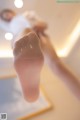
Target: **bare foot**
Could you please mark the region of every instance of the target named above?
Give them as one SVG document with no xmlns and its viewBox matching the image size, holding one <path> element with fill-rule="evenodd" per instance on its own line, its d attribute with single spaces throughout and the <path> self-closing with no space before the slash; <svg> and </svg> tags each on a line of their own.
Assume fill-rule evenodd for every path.
<svg viewBox="0 0 80 120">
<path fill-rule="evenodd" d="M 16 42 L 15 42 L 13 51 L 14 55 L 14 66 L 20 80 L 24 96 L 27 101 L 32 102 L 36 100 L 38 98 L 39 94 L 40 77 L 40 73 L 44 62 L 44 60 L 39 44 L 39 39 L 35 33 L 31 32 L 29 33 L 25 36 Z"/>
</svg>

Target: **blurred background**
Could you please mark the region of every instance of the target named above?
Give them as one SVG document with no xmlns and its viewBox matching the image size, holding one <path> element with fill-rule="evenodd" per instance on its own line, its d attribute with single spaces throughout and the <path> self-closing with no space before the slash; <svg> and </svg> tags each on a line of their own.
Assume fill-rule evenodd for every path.
<svg viewBox="0 0 80 120">
<path fill-rule="evenodd" d="M 47 32 L 50 37 L 50 39 L 58 55 L 63 61 L 72 71 L 72 72 L 80 78 L 80 3 L 57 3 L 56 0 L 14 0 L 0 0 L 0 11 L 6 8 L 9 8 L 15 10 L 18 14 L 22 14 L 27 11 L 32 10 L 34 10 L 42 19 L 48 23 L 48 28 Z M 59 79 L 54 73 L 53 75 L 49 68 L 45 65 L 44 66 L 42 73 L 42 84 L 43 84 L 52 103 L 54 107 L 54 109 L 46 113 L 31 119 L 32 120 L 76 120 L 80 120 L 80 100 L 79 102 Z M 6 39 L 5 36 L 6 32 L 0 28 L 0 75 L 2 75 L 1 77 L 5 75 L 8 76 L 14 76 L 15 74 L 15 72 L 13 68 L 12 60 L 11 41 Z"/>
</svg>

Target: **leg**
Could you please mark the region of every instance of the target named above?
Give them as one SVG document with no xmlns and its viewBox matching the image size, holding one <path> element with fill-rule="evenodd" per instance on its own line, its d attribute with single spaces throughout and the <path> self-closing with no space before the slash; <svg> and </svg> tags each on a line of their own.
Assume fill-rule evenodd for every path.
<svg viewBox="0 0 80 120">
<path fill-rule="evenodd" d="M 39 39 L 35 33 L 31 30 L 29 31 L 25 30 L 17 39 L 17 40 L 14 41 L 13 44 L 14 61 L 14 66 L 21 83 L 22 88 L 24 96 L 27 101 L 32 102 L 36 100 L 38 98 L 39 94 L 40 77 L 40 73 L 43 65 L 43 61 L 44 61 L 43 57 L 39 44 Z"/>
<path fill-rule="evenodd" d="M 55 50 L 52 45 L 48 37 L 40 35 L 41 40 L 40 41 L 41 48 L 43 52 L 43 53 L 48 65 L 51 69 L 53 73 L 57 73 L 56 74 L 59 78 L 60 80 L 61 78 L 62 82 L 66 83 L 65 84 L 72 92 L 79 100 L 80 98 L 80 81 L 79 80 L 69 69 L 60 59 L 57 55 Z"/>
<path fill-rule="evenodd" d="M 43 34 L 39 34 L 40 42 L 40 44 L 42 51 L 44 55 L 45 60 L 47 63 L 48 64 L 52 66 L 52 63 L 55 67 L 55 64 L 59 62 L 60 60 L 56 53 L 56 52 L 52 44 L 51 43 L 49 36 L 44 33 Z"/>
</svg>

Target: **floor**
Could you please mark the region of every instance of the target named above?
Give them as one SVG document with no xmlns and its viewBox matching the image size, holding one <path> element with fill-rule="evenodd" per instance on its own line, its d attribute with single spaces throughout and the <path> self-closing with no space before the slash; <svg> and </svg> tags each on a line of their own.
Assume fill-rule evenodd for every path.
<svg viewBox="0 0 80 120">
<path fill-rule="evenodd" d="M 42 114 L 30 119 L 31 120 L 80 120 L 80 101 L 75 98 L 75 97 L 62 82 L 55 74 L 52 74 L 51 70 L 47 67 L 49 66 L 44 65 L 44 67 L 41 74 L 41 84 L 43 85 L 46 92 L 53 106 L 53 109 L 43 114 Z M 8 59 L 7 64 L 8 66 L 8 60 L 9 62 L 10 65 L 10 62 Z M 10 73 L 12 74 L 11 71 Z M 13 70 L 12 71 L 13 73 Z M 8 72 L 9 74 L 9 71 Z"/>
<path fill-rule="evenodd" d="M 44 86 L 49 98 L 51 101 L 53 105 L 53 109 L 48 112 L 47 112 L 44 114 L 37 116 L 35 118 L 29 119 L 32 120 L 80 120 L 80 101 L 75 98 L 74 96 L 66 87 L 60 80 L 59 78 L 52 74 L 48 67 L 46 66 L 45 66 L 42 73 L 42 83 Z"/>
</svg>

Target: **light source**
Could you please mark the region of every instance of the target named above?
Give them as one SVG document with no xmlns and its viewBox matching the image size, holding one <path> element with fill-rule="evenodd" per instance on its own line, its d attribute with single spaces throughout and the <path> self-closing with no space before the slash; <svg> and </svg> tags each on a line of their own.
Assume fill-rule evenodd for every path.
<svg viewBox="0 0 80 120">
<path fill-rule="evenodd" d="M 22 8 L 23 6 L 23 1 L 21 0 L 15 0 L 14 3 L 14 5 L 18 8 Z"/>
<path fill-rule="evenodd" d="M 74 46 L 78 39 L 80 35 L 80 20 L 79 20 L 73 31 L 69 37 L 68 37 L 66 41 L 68 42 L 65 44 L 63 49 L 58 51 L 57 52 L 58 56 L 61 57 L 67 57 Z"/>
<path fill-rule="evenodd" d="M 0 48 L 0 58 L 12 58 L 13 57 L 13 53 L 12 50 L 5 50 L 7 49 L 1 50 Z"/>
<path fill-rule="evenodd" d="M 12 40 L 13 38 L 13 34 L 11 33 L 6 33 L 5 35 L 5 39 L 8 40 Z"/>
</svg>

